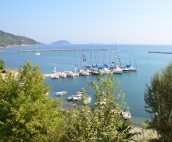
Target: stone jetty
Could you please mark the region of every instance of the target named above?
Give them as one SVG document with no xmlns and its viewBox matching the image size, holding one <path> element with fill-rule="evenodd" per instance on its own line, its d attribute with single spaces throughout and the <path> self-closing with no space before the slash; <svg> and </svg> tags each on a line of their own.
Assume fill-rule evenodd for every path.
<svg viewBox="0 0 172 142">
<path fill-rule="evenodd" d="M 94 47 L 94 49 L 90 48 L 59 48 L 57 49 L 48 49 L 34 50 L 18 50 L 18 52 L 44 52 L 57 51 L 80 51 L 93 50 L 109 50 L 105 48 L 99 48 L 95 49 Z"/>
<path fill-rule="evenodd" d="M 164 54 L 172 54 L 172 52 L 162 52 L 154 51 L 150 51 L 147 53 L 151 53 Z"/>
</svg>

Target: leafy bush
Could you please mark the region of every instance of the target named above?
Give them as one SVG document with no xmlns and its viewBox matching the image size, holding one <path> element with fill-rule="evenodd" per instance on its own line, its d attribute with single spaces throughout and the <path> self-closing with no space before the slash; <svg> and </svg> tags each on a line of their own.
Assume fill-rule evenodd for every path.
<svg viewBox="0 0 172 142">
<path fill-rule="evenodd" d="M 171 142 L 172 140 L 172 97 L 172 63 L 170 63 L 165 69 L 160 72 L 157 72 L 153 77 L 151 80 L 151 83 L 148 87 L 148 84 L 145 93 L 145 101 L 146 105 L 145 107 L 147 112 L 148 112 L 153 115 L 151 116 L 153 117 L 150 123 L 150 127 L 155 129 L 160 135 L 160 141 L 165 142 Z"/>
<path fill-rule="evenodd" d="M 32 66 L 28 60 L 24 66 L 19 68 L 18 74 L 16 77 L 13 72 L 9 71 L 4 77 L 0 74 L 0 141 L 21 142 L 28 142 L 43 141 L 45 142 L 50 140 L 50 136 L 56 129 L 56 132 L 63 123 L 63 118 L 60 112 L 61 104 L 59 101 L 54 101 L 50 98 L 45 95 L 49 90 L 48 86 L 44 84 L 43 79 L 43 75 L 41 74 L 37 65 Z"/>
<path fill-rule="evenodd" d="M 122 142 L 129 141 L 131 135 L 129 131 L 130 131 L 130 129 L 128 121 L 123 119 L 120 115 L 120 111 L 121 107 L 125 107 L 125 102 L 123 102 L 124 95 L 121 90 L 118 93 L 117 88 L 118 84 L 117 82 L 114 86 L 113 81 L 113 77 L 111 74 L 107 79 L 103 79 L 102 75 L 100 74 L 97 79 L 97 83 L 94 82 L 90 83 L 90 86 L 94 87 L 95 91 L 94 99 L 93 100 L 95 99 L 95 104 L 91 105 L 83 105 L 80 107 L 77 106 L 74 108 L 69 109 L 66 113 L 66 118 L 65 122 L 66 122 L 65 134 L 61 141 L 78 142 L 111 142 Z M 87 93 L 84 90 L 83 93 Z"/>
<path fill-rule="evenodd" d="M 5 69 L 5 65 L 3 60 L 0 60 L 0 70 L 4 70 Z"/>
</svg>

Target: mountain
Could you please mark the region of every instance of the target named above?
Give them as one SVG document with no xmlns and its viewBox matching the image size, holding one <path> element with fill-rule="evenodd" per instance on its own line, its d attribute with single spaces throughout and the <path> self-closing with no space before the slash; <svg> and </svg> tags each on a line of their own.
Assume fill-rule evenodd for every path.
<svg viewBox="0 0 172 142">
<path fill-rule="evenodd" d="M 17 36 L 10 33 L 6 33 L 6 32 L 0 30 L 0 47 L 16 46 L 32 45 L 40 45 L 42 44 L 34 40 L 27 37 L 21 36 Z"/>
<path fill-rule="evenodd" d="M 68 44 L 72 44 L 68 41 L 66 40 L 61 40 L 51 43 L 54 45 L 58 45 L 58 44 L 62 45 L 66 44 L 64 45 Z"/>
</svg>

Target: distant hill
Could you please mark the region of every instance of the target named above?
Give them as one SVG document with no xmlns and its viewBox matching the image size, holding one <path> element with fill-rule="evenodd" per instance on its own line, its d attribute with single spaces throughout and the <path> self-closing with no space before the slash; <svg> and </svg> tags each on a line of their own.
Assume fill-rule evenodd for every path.
<svg viewBox="0 0 172 142">
<path fill-rule="evenodd" d="M 58 44 L 62 45 L 66 44 L 64 45 L 68 44 L 72 44 L 68 41 L 66 40 L 61 40 L 51 43 L 54 45 L 58 45 Z"/>
<path fill-rule="evenodd" d="M 18 36 L 8 33 L 5 32 L 0 30 L 0 47 L 16 46 L 32 45 L 38 45 L 42 44 L 32 39 L 22 36 Z"/>
</svg>

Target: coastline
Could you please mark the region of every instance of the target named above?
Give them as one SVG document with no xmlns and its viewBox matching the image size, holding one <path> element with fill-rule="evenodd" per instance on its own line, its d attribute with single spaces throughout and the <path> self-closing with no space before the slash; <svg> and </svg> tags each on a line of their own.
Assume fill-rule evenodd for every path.
<svg viewBox="0 0 172 142">
<path fill-rule="evenodd" d="M 130 133 L 135 134 L 132 136 L 132 140 L 129 142 L 139 141 L 139 142 L 143 140 L 150 140 L 154 139 L 154 140 L 159 138 L 160 137 L 157 132 L 158 131 L 156 131 L 152 129 L 148 129 L 136 127 L 132 127 L 130 131 Z"/>
<path fill-rule="evenodd" d="M 10 45 L 2 47 L 0 45 L 0 48 L 11 48 L 19 46 L 23 47 L 28 46 L 34 46 L 45 45 L 43 44 L 33 44 L 35 45 L 31 44 L 22 44 L 20 45 Z"/>
</svg>

